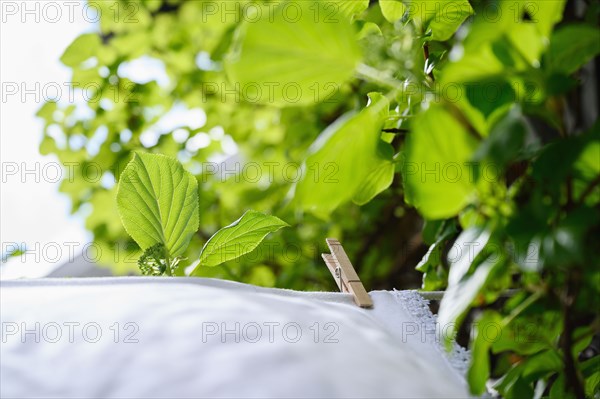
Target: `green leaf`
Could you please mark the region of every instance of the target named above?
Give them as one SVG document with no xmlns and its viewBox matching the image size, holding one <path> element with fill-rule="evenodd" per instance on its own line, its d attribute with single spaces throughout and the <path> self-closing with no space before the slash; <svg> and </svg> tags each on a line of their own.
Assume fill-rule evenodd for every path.
<svg viewBox="0 0 600 399">
<path fill-rule="evenodd" d="M 585 204 L 593 205 L 600 201 L 600 190 L 596 181 L 600 175 L 600 134 L 597 123 L 590 131 L 581 136 L 570 137 L 548 144 L 541 152 L 538 158 L 532 164 L 532 177 L 553 195 L 559 197 L 560 183 L 566 181 L 570 175 L 573 179 L 573 194 L 579 201 L 586 192 Z"/>
<path fill-rule="evenodd" d="M 490 367 L 489 350 L 491 345 L 498 337 L 502 335 L 502 318 L 496 311 L 486 311 L 474 324 L 474 328 L 475 334 L 473 340 L 471 351 L 472 359 L 467 373 L 467 377 L 472 395 L 480 395 L 484 393 L 486 388 L 486 383 L 490 374 Z"/>
<path fill-rule="evenodd" d="M 576 71 L 594 57 L 600 53 L 600 31 L 597 27 L 581 24 L 575 25 L 568 25 L 559 29 L 552 35 L 549 48 L 546 57 L 550 67 L 554 71 L 570 74 Z"/>
<path fill-rule="evenodd" d="M 40 144 L 39 149 L 40 153 L 43 155 L 47 155 L 51 153 L 56 153 L 60 151 L 56 144 L 56 142 L 53 138 L 46 135 L 44 135 Z"/>
<path fill-rule="evenodd" d="M 489 118 L 504 107 L 512 104 L 517 96 L 511 84 L 501 77 L 496 77 L 487 79 L 481 79 L 475 82 L 469 82 L 465 84 L 464 91 L 465 96 L 471 106 L 479 111 L 485 118 Z M 490 95 L 492 89 L 494 94 Z"/>
<path fill-rule="evenodd" d="M 379 4 L 381 8 L 382 13 L 386 20 L 392 23 L 396 22 L 397 20 L 401 19 L 405 12 L 406 8 L 402 2 L 397 0 L 379 0 Z"/>
<path fill-rule="evenodd" d="M 99 35 L 95 33 L 90 33 L 81 35 L 74 40 L 67 48 L 61 56 L 60 60 L 64 65 L 72 67 L 77 67 L 84 61 L 96 55 L 97 50 L 101 45 L 101 41 Z"/>
<path fill-rule="evenodd" d="M 233 50 L 226 59 L 226 71 L 230 80 L 238 89 L 243 99 L 247 101 L 283 106 L 306 105 L 320 102 L 335 94 L 343 83 L 351 77 L 361 57 L 354 35 L 354 30 L 347 18 L 327 10 L 321 1 L 302 1 L 291 3 L 285 3 L 270 12 L 263 12 L 259 21 L 245 22 L 240 26 L 239 40 Z M 292 3 L 295 7 L 287 7 Z M 291 12 L 297 8 L 296 14 Z"/>
<path fill-rule="evenodd" d="M 118 211 L 124 226 L 128 233 L 144 251 L 155 244 L 163 244 L 167 251 L 169 257 L 176 257 L 183 254 L 199 225 L 197 182 L 193 175 L 186 171 L 176 159 L 159 154 L 135 153 L 133 160 L 127 166 L 120 177 L 117 195 Z"/>
<path fill-rule="evenodd" d="M 457 232 L 457 225 L 454 219 L 448 220 L 426 220 L 422 231 L 423 241 L 430 246 L 427 252 L 414 269 L 423 273 L 422 289 L 428 291 L 445 289 L 448 284 L 448 272 L 447 267 L 443 262 L 443 257 L 450 241 L 450 244 L 456 236 Z"/>
<path fill-rule="evenodd" d="M 445 220 L 424 220 L 424 224 L 422 232 L 423 242 L 428 245 L 431 245 L 438 241 L 444 228 Z"/>
<path fill-rule="evenodd" d="M 369 4 L 369 0 L 354 0 L 350 1 L 346 0 L 323 0 L 324 5 L 324 9 L 329 13 L 335 10 L 337 12 L 347 17 L 351 17 L 364 11 L 368 8 Z"/>
<path fill-rule="evenodd" d="M 557 0 L 553 1 L 539 0 L 528 0 L 526 1 L 519 1 L 514 3 L 504 2 L 500 6 L 503 12 L 501 26 L 498 30 L 497 34 L 504 34 L 510 43 L 511 48 L 506 50 L 511 51 L 514 61 L 521 57 L 528 62 L 528 64 L 535 67 L 539 65 L 540 57 L 547 47 L 554 25 L 562 19 L 562 14 L 566 0 Z"/>
<path fill-rule="evenodd" d="M 395 170 L 395 164 L 393 160 L 394 151 L 391 145 L 379 139 L 377 151 L 378 159 L 373 168 L 356 191 L 352 201 L 358 205 L 363 205 L 371 201 L 377 195 L 389 187 L 393 181 Z M 389 101 L 381 93 L 373 92 L 368 94 L 370 111 L 378 110 L 379 114 L 380 120 L 385 120 L 389 114 Z"/>
<path fill-rule="evenodd" d="M 536 103 L 543 103 L 543 90 L 539 87 L 543 78 L 540 68 L 541 58 L 547 47 L 554 24 L 561 19 L 564 1 L 529 1 L 499 2 L 493 7 L 486 7 L 484 12 L 479 12 L 470 26 L 469 32 L 456 50 L 458 55 L 445 65 L 438 79 L 442 88 L 449 87 L 457 88 L 456 94 L 448 92 L 449 100 L 461 109 L 470 122 L 483 136 L 487 135 L 491 120 L 516 100 L 529 105 Z M 551 83 L 556 85 L 556 79 L 552 79 Z"/>
<path fill-rule="evenodd" d="M 478 161 L 482 161 L 486 160 L 492 163 L 496 170 L 503 170 L 509 162 L 513 160 L 524 147 L 527 130 L 521 111 L 517 108 L 514 108 L 493 127 L 489 135 L 481 144 L 474 156 L 474 160 Z"/>
<path fill-rule="evenodd" d="M 429 249 L 414 269 L 423 273 L 422 289 L 427 290 L 432 290 L 443 289 L 447 284 L 447 273 L 442 263 L 442 259 L 443 247 L 446 243 L 445 239 L 441 239 L 430 245 Z"/>
<path fill-rule="evenodd" d="M 590 140 L 585 146 L 577 159 L 573 165 L 573 170 L 575 175 L 574 184 L 574 193 L 576 197 L 580 197 L 586 194 L 585 200 L 589 205 L 593 206 L 600 202 L 600 186 L 597 182 L 600 177 L 600 139 L 595 140 Z"/>
<path fill-rule="evenodd" d="M 581 371 L 585 379 L 585 387 L 586 397 L 592 397 L 600 391 L 600 356 L 596 354 L 596 356 L 581 363 Z"/>
<path fill-rule="evenodd" d="M 533 355 L 524 362 L 523 375 L 524 377 L 537 376 L 545 374 L 550 374 L 561 371 L 564 367 L 561 355 L 553 348 L 543 351 L 541 351 Z"/>
<path fill-rule="evenodd" d="M 42 118 L 47 122 L 45 123 L 51 123 L 53 117 L 53 113 L 57 110 L 57 103 L 54 101 L 48 101 L 37 111 L 36 116 Z"/>
<path fill-rule="evenodd" d="M 523 377 L 523 371 L 525 367 L 525 363 L 521 362 L 515 365 L 500 379 L 494 384 L 493 388 L 497 390 L 501 395 L 502 398 L 511 399 L 534 398 L 534 392 L 533 387 L 530 381 Z M 560 399 L 567 399 L 563 397 Z"/>
<path fill-rule="evenodd" d="M 205 244 L 200 255 L 199 264 L 192 274 L 193 276 L 199 268 L 207 266 L 215 266 L 227 261 L 237 258 L 255 249 L 267 235 L 289 225 L 276 217 L 251 210 L 246 212 L 242 217 L 230 225 L 223 228 L 216 232 Z"/>
<path fill-rule="evenodd" d="M 546 40 L 550 38 L 555 25 L 562 20 L 564 7 L 567 1 L 563 0 L 548 1 L 546 0 L 528 0 L 519 2 L 522 9 L 522 17 L 524 24 L 530 23 L 526 18 L 526 13 L 530 15 L 531 22 L 542 37 Z"/>
<path fill-rule="evenodd" d="M 390 184 L 393 177 L 393 171 L 390 167 L 391 146 L 380 139 L 381 126 L 387 113 L 388 102 L 378 95 L 372 95 L 370 106 L 359 113 L 347 113 L 331 125 L 318 137 L 309 150 L 309 155 L 304 163 L 302 179 L 295 185 L 295 199 L 302 208 L 322 217 L 326 216 L 341 204 L 353 198 L 359 203 L 365 203 Z M 375 180 L 369 183 L 369 176 Z"/>
<path fill-rule="evenodd" d="M 428 266 L 436 266 L 440 264 L 442 260 L 441 257 L 442 249 L 440 245 L 445 243 L 445 241 L 456 233 L 456 225 L 450 221 L 438 220 L 440 221 L 425 221 L 425 226 L 422 234 L 425 242 L 425 236 L 431 243 L 428 251 L 416 267 L 416 270 L 425 271 Z"/>
<path fill-rule="evenodd" d="M 568 214 L 555 226 L 549 227 L 545 235 L 542 240 L 540 251 L 540 256 L 543 260 L 545 265 L 550 267 L 554 264 L 558 264 L 583 263 L 586 257 L 587 247 L 586 237 L 589 237 L 589 230 L 591 226 L 595 226 L 600 220 L 600 211 L 595 208 L 580 207 L 575 209 Z"/>
<path fill-rule="evenodd" d="M 561 372 L 558 377 L 553 383 L 549 393 L 549 399 L 575 399 L 575 395 L 570 391 L 567 390 L 565 382 L 565 374 Z"/>
<path fill-rule="evenodd" d="M 439 317 L 439 323 L 443 330 L 447 343 L 452 338 L 456 330 L 456 324 L 460 321 L 487 281 L 491 273 L 500 262 L 500 257 L 493 255 L 488 257 L 480 263 L 478 262 L 478 258 L 490 239 L 490 232 L 484 229 L 472 228 L 462 232 L 455 242 L 448 255 L 450 270 L 448 278 L 448 287 L 440 304 Z M 473 264 L 478 264 L 473 273 L 469 273 Z"/>
<path fill-rule="evenodd" d="M 567 177 L 572 171 L 574 163 L 582 152 L 582 142 L 574 138 L 568 138 L 559 141 L 555 141 L 547 145 L 540 153 L 538 157 L 534 161 L 532 167 L 532 177 L 546 188 L 553 189 L 557 189 L 560 182 L 565 181 Z"/>
<path fill-rule="evenodd" d="M 358 205 L 363 205 L 371 201 L 372 199 L 391 185 L 393 181 L 395 169 L 395 164 L 390 160 L 382 160 L 382 162 L 371 171 L 357 190 L 352 200 L 352 201 Z"/>
<path fill-rule="evenodd" d="M 547 349 L 552 349 L 554 344 L 562 329 L 561 316 L 558 312 L 550 311 L 546 311 L 538 306 L 533 305 L 531 309 L 515 318 L 503 328 L 503 332 L 501 337 L 493 343 L 492 347 L 493 353 L 499 353 L 505 351 L 510 351 L 522 355 L 531 355 Z"/>
<path fill-rule="evenodd" d="M 422 233 L 424 242 L 430 243 L 429 249 L 414 269 L 423 273 L 422 289 L 428 291 L 446 289 L 448 282 L 448 273 L 446 265 L 443 262 L 443 258 L 448 242 L 452 240 L 458 230 L 454 220 L 439 220 L 437 221 L 425 221 L 425 225 Z"/>
<path fill-rule="evenodd" d="M 439 105 L 432 105 L 427 111 L 421 114 L 415 119 L 412 131 L 408 136 L 405 149 L 405 156 L 402 171 L 404 182 L 406 202 L 416 207 L 426 219 L 442 219 L 454 216 L 466 205 L 471 201 L 476 192 L 474 167 L 470 160 L 477 146 L 477 142 L 459 122 L 447 111 Z"/>
<path fill-rule="evenodd" d="M 357 39 L 360 40 L 364 39 L 372 35 L 380 36 L 384 35 L 383 34 L 380 27 L 376 24 L 372 22 L 370 22 L 358 21 L 361 23 L 358 34 L 357 35 Z"/>
<path fill-rule="evenodd" d="M 449 39 L 466 19 L 469 15 L 473 14 L 473 10 L 467 0 L 441 0 L 433 2 L 429 0 L 408 0 L 405 1 L 409 14 L 417 27 L 421 29 L 422 33 L 429 36 L 431 40 L 444 41 Z"/>
</svg>

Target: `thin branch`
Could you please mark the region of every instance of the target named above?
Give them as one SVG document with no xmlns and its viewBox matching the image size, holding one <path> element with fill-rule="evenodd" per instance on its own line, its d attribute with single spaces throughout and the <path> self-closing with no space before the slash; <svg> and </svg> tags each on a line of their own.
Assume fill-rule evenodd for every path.
<svg viewBox="0 0 600 399">
<path fill-rule="evenodd" d="M 390 143 L 396 152 L 399 152 L 402 144 L 403 143 L 406 136 L 398 134 L 399 135 L 395 135 L 393 139 Z"/>
<path fill-rule="evenodd" d="M 424 299 L 438 301 L 442 299 L 446 291 L 417 291 Z M 512 297 L 522 291 L 518 289 L 509 289 L 499 294 L 500 297 L 504 298 L 508 298 Z"/>
<path fill-rule="evenodd" d="M 450 102 L 446 102 L 453 112 L 453 114 L 458 120 L 467 130 L 470 135 L 479 141 L 483 141 L 483 138 L 479 132 L 475 128 L 465 115 L 461 109 L 455 104 Z"/>
<path fill-rule="evenodd" d="M 382 132 L 389 133 L 400 134 L 404 134 L 409 132 L 409 130 L 408 129 L 396 128 L 390 128 L 386 129 L 382 129 Z"/>
<path fill-rule="evenodd" d="M 579 204 L 583 204 L 587 196 L 591 194 L 596 187 L 596 186 L 600 185 L 600 175 L 598 175 L 595 179 L 590 182 L 584 191 L 581 195 L 579 199 Z"/>
<path fill-rule="evenodd" d="M 567 198 L 565 206 L 565 208 L 567 211 L 572 209 L 574 203 L 573 200 L 573 180 L 572 176 L 568 176 L 566 183 L 566 194 Z"/>
<path fill-rule="evenodd" d="M 423 47 L 424 56 L 426 67 L 427 69 L 427 65 L 429 60 L 430 53 L 429 55 L 429 46 L 426 42 Z M 436 81 L 435 80 L 433 73 L 433 69 L 431 69 L 428 74 L 432 81 Z"/>
<path fill-rule="evenodd" d="M 502 327 L 505 327 L 509 324 L 520 314 L 532 304 L 542 297 L 544 291 L 537 291 L 531 295 L 515 308 L 502 322 Z M 500 294 L 500 297 L 511 297 L 520 292 L 520 289 L 509 289 Z"/>
<path fill-rule="evenodd" d="M 575 298 L 580 287 L 580 274 L 576 272 L 568 276 L 566 295 L 563 300 L 563 323 L 564 323 L 562 335 L 560 340 L 560 344 L 563 354 L 564 369 L 566 380 L 567 389 L 572 390 L 577 399 L 585 399 L 585 393 L 581 376 L 577 367 L 577 364 L 573 354 L 573 335 L 576 325 L 573 315 L 573 309 Z"/>
</svg>

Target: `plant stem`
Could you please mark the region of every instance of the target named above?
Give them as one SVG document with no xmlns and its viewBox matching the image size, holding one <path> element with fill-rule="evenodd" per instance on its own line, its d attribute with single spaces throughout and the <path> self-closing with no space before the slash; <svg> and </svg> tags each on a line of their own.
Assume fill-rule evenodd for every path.
<svg viewBox="0 0 600 399">
<path fill-rule="evenodd" d="M 168 276 L 172 276 L 171 267 L 171 261 L 170 256 L 167 256 L 165 259 L 165 263 L 166 265 L 165 270 L 165 274 Z"/>
<path fill-rule="evenodd" d="M 573 180 L 572 176 L 568 176 L 566 183 L 566 193 L 567 201 L 566 199 L 565 209 L 566 211 L 570 211 L 573 207 L 574 204 L 573 199 Z"/>
<path fill-rule="evenodd" d="M 445 104 L 447 104 L 449 108 L 451 108 L 453 114 L 460 123 L 465 127 L 467 131 L 471 136 L 479 141 L 483 141 L 483 138 L 479 132 L 475 128 L 471 122 L 468 119 L 462 110 L 455 104 L 451 102 L 446 101 Z"/>
<path fill-rule="evenodd" d="M 516 317 L 528 307 L 539 299 L 542 295 L 542 291 L 537 291 L 531 295 L 515 308 L 508 317 L 506 317 L 502 322 L 502 326 L 506 326 Z"/>
<path fill-rule="evenodd" d="M 573 334 L 575 327 L 575 322 L 573 319 L 572 309 L 575 301 L 575 296 L 579 289 L 580 275 L 575 270 L 575 275 L 572 274 L 568 276 L 567 287 L 567 291 L 564 299 L 563 318 L 563 332 L 560 341 L 561 348 L 563 352 L 564 369 L 565 373 L 567 389 L 572 390 L 577 399 L 585 399 L 585 393 L 581 377 L 577 367 L 576 361 L 573 354 Z"/>
</svg>

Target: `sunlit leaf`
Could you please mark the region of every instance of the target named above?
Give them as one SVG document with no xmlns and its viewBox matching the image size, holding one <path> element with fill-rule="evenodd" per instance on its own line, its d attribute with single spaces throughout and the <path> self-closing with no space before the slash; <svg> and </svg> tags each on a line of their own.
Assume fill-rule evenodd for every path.
<svg viewBox="0 0 600 399">
<path fill-rule="evenodd" d="M 405 157 L 402 170 L 405 189 L 405 198 L 407 202 L 413 205 L 428 219 L 439 219 L 446 218 L 456 215 L 472 198 L 476 191 L 475 178 L 475 164 L 470 161 L 477 146 L 477 140 L 472 137 L 465 127 L 453 117 L 450 113 L 440 106 L 434 105 L 415 120 L 413 124 L 413 130 L 408 137 L 405 149 Z"/>
<path fill-rule="evenodd" d="M 99 35 L 95 33 L 88 33 L 80 36 L 70 44 L 60 58 L 61 62 L 66 65 L 72 67 L 77 67 L 83 62 L 95 55 L 99 46 L 101 45 L 101 41 Z"/>
<path fill-rule="evenodd" d="M 316 104 L 335 94 L 343 83 L 352 76 L 360 57 L 359 51 L 350 22 L 341 15 L 328 13 L 322 2 L 316 1 L 293 2 L 297 17 L 289 16 L 290 8 L 286 2 L 270 13 L 264 12 L 260 20 L 244 23 L 240 26 L 239 39 L 231 54 L 226 58 L 226 70 L 230 80 L 246 101 L 284 106 Z"/>
<path fill-rule="evenodd" d="M 373 198 L 391 185 L 394 177 L 395 165 L 392 161 L 390 156 L 389 160 L 383 159 L 367 176 L 353 197 L 353 202 L 359 205 L 364 205 L 373 199 Z"/>
<path fill-rule="evenodd" d="M 379 0 L 379 4 L 383 15 L 389 22 L 393 23 L 398 20 L 401 19 L 405 12 L 406 8 L 402 2 L 398 0 Z"/>
<path fill-rule="evenodd" d="M 339 205 L 351 199 L 356 195 L 359 203 L 364 203 L 390 184 L 393 177 L 393 171 L 390 167 L 391 159 L 391 150 L 388 144 L 381 141 L 380 137 L 383 120 L 387 114 L 388 103 L 382 96 L 373 95 L 371 106 L 358 113 L 347 113 L 327 128 L 312 145 L 305 163 L 303 176 L 295 188 L 295 199 L 302 208 L 321 216 L 325 217 Z M 375 181 L 366 182 L 370 175 Z"/>
<path fill-rule="evenodd" d="M 410 16 L 424 34 L 430 36 L 431 40 L 447 40 L 455 33 L 458 28 L 473 11 L 470 4 L 467 0 L 444 0 L 433 2 L 426 0 L 407 0 L 405 3 Z"/>
<path fill-rule="evenodd" d="M 484 393 L 490 373 L 490 365 L 489 350 L 492 342 L 502 334 L 502 318 L 497 312 L 491 311 L 486 311 L 474 324 L 475 332 L 471 349 L 472 361 L 468 370 L 467 377 L 471 392 L 476 395 L 480 395 Z"/>
<path fill-rule="evenodd" d="M 182 255 L 199 226 L 197 180 L 175 159 L 159 154 L 135 153 L 133 160 L 127 166 L 120 177 L 117 195 L 117 201 L 119 213 L 124 226 L 129 234 L 138 244 L 144 250 L 156 244 L 163 244 L 171 258 Z"/>
<path fill-rule="evenodd" d="M 274 216 L 265 214 L 255 211 L 247 211 L 242 217 L 230 225 L 223 228 L 216 232 L 205 244 L 200 255 L 199 264 L 196 269 L 208 266 L 215 266 L 220 264 L 229 260 L 235 259 L 254 250 L 262 241 L 267 235 L 289 225 L 278 218 Z M 192 271 L 192 276 L 196 273 Z"/>
<path fill-rule="evenodd" d="M 369 4 L 369 0 L 354 0 L 350 1 L 346 0 L 321 0 L 324 4 L 323 8 L 331 15 L 334 12 L 339 13 L 344 16 L 351 17 L 364 11 L 368 8 Z"/>
</svg>

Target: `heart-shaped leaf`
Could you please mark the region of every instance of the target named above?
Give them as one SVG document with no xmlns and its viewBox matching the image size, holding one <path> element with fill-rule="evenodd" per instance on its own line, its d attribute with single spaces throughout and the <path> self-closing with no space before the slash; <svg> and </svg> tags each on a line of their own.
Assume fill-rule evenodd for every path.
<svg viewBox="0 0 600 399">
<path fill-rule="evenodd" d="M 117 198 L 118 210 L 123 224 L 128 233 L 144 251 L 155 244 L 163 244 L 167 252 L 167 256 L 174 257 L 182 255 L 199 225 L 197 181 L 176 159 L 158 154 L 136 153 L 133 159 L 127 166 L 120 177 Z"/>
</svg>

